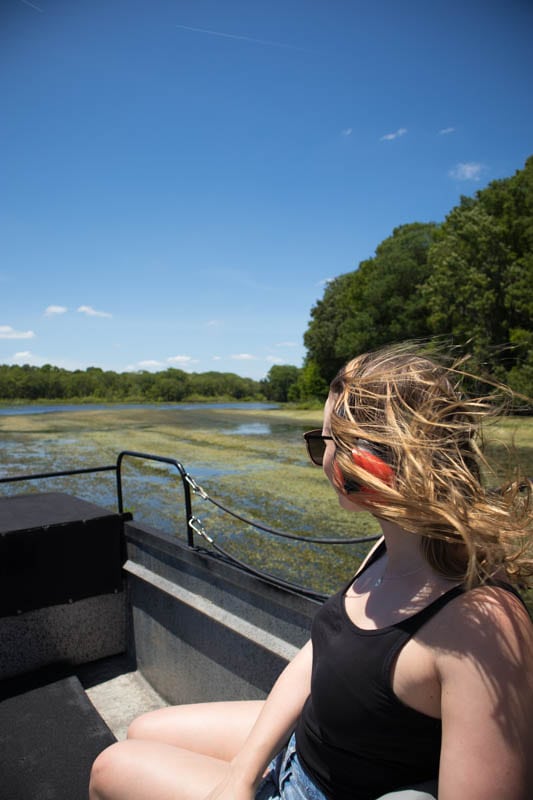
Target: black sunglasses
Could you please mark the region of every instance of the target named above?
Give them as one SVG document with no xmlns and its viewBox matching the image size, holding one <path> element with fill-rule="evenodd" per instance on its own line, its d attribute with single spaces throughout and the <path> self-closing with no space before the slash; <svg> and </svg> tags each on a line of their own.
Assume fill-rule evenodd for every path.
<svg viewBox="0 0 533 800">
<path fill-rule="evenodd" d="M 303 434 L 306 443 L 308 455 L 313 463 L 318 466 L 322 466 L 327 440 L 333 440 L 333 436 L 327 436 L 323 435 L 321 429 L 314 429 Z"/>
</svg>

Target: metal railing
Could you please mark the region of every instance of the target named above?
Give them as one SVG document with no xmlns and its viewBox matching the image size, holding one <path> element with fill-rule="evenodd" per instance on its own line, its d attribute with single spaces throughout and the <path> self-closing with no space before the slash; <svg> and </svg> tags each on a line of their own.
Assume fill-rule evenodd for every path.
<svg viewBox="0 0 533 800">
<path fill-rule="evenodd" d="M 190 546 L 194 546 L 193 531 L 190 526 L 190 521 L 192 517 L 192 509 L 190 484 L 186 479 L 188 474 L 182 464 L 175 459 L 134 451 L 125 450 L 120 452 L 114 465 L 109 465 L 85 468 L 11 476 L 0 478 L 0 484 L 47 479 L 105 472 L 114 472 L 116 479 L 116 487 L 117 509 L 120 514 L 124 513 L 122 470 L 122 463 L 125 456 L 164 463 L 175 466 L 181 478 L 184 494 L 186 521 L 187 539 Z"/>
<path fill-rule="evenodd" d="M 12 476 L 0 478 L 0 484 L 47 479 L 105 472 L 115 472 L 117 509 L 119 514 L 124 514 L 123 471 L 124 457 L 157 462 L 174 467 L 180 476 L 183 492 L 187 541 L 188 547 L 195 548 L 194 534 L 198 535 L 209 544 L 211 548 L 226 559 L 253 574 L 279 586 L 297 591 L 311 597 L 321 600 L 325 598 L 323 594 L 287 581 L 256 569 L 240 560 L 218 545 L 206 531 L 200 519 L 193 514 L 192 493 L 210 502 L 219 509 L 245 524 L 274 536 L 303 542 L 308 544 L 337 545 L 360 544 L 375 541 L 380 537 L 376 535 L 357 538 L 328 538 L 304 536 L 274 529 L 256 521 L 251 520 L 228 508 L 210 496 L 196 481 L 179 461 L 175 459 L 136 451 L 124 450 L 119 453 L 115 464 L 103 466 Z"/>
<path fill-rule="evenodd" d="M 193 518 L 190 484 L 187 479 L 188 473 L 180 462 L 172 458 L 139 452 L 126 450 L 119 453 L 116 464 L 116 474 L 117 504 L 119 513 L 123 513 L 124 507 L 123 501 L 122 478 L 122 464 L 123 460 L 126 456 L 138 459 L 149 460 L 174 466 L 177 470 L 181 479 L 184 495 L 184 500 L 186 521 L 187 541 L 188 545 L 194 547 L 194 530 L 191 526 L 191 521 Z"/>
</svg>

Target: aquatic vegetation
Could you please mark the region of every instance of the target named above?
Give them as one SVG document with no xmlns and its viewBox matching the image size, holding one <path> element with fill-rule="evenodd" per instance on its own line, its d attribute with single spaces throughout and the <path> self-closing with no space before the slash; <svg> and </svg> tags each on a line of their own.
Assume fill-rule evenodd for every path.
<svg viewBox="0 0 533 800">
<path fill-rule="evenodd" d="M 321 425 L 321 411 L 285 408 L 270 410 L 208 408 L 201 406 L 194 409 L 173 408 L 82 410 L 74 412 L 0 417 L 1 452 L 4 474 L 10 475 L 113 464 L 120 450 L 134 450 L 178 459 L 209 495 L 233 511 L 269 527 L 306 536 L 355 538 L 379 533 L 379 527 L 367 513 L 350 515 L 341 509 L 321 471 L 308 463 L 302 436 L 303 431 Z M 336 588 L 354 572 L 369 544 L 324 546 L 283 540 L 239 522 L 197 495 L 193 499 L 193 511 L 220 547 L 255 567 L 328 593 Z M 183 495 L 177 471 L 161 463 L 124 459 L 124 505 L 133 512 L 136 520 L 162 529 L 184 541 L 186 534 Z M 113 473 L 100 474 L 2 486 L 4 492 L 49 490 L 67 491 L 114 509 L 116 500 Z M 505 448 L 513 438 L 522 462 L 533 475 L 533 422 L 528 418 L 503 420 L 490 430 L 492 452 L 504 460 Z M 207 546 L 206 542 L 195 535 L 198 546 Z"/>
</svg>

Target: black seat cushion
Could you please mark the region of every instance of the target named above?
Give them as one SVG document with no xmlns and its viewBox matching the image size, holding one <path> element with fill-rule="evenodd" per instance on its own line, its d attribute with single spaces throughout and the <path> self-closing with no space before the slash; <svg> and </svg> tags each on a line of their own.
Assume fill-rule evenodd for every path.
<svg viewBox="0 0 533 800">
<path fill-rule="evenodd" d="M 55 605 L 70 603 L 83 598 L 122 591 L 122 564 L 125 559 L 123 522 L 132 515 L 114 513 L 62 492 L 0 498 L 0 616 L 14 616 L 18 613 Z"/>
<path fill-rule="evenodd" d="M 95 757 L 116 739 L 90 701 L 76 676 L 64 679 L 4 700 L 0 704 L 0 795 L 7 800 L 87 800 L 90 770 Z"/>
</svg>

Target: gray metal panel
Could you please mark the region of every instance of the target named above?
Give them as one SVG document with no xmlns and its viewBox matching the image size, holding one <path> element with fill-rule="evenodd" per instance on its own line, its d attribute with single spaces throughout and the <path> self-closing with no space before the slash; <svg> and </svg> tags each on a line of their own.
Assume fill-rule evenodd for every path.
<svg viewBox="0 0 533 800">
<path fill-rule="evenodd" d="M 318 607 L 317 602 L 267 583 L 219 559 L 184 545 L 168 536 L 138 525 L 128 524 L 126 530 L 128 561 L 125 566 L 130 586 L 130 598 L 133 611 L 134 645 L 138 666 L 152 685 L 168 702 L 177 703 L 227 699 L 255 699 L 264 697 L 287 662 L 308 639 L 312 617 Z"/>
<path fill-rule="evenodd" d="M 0 618 L 0 680 L 29 672 L 52 664 L 66 664 L 79 665 L 126 651 L 126 592 L 114 594 L 88 598 L 69 604 L 64 604 L 38 609 L 14 616 Z"/>
</svg>

